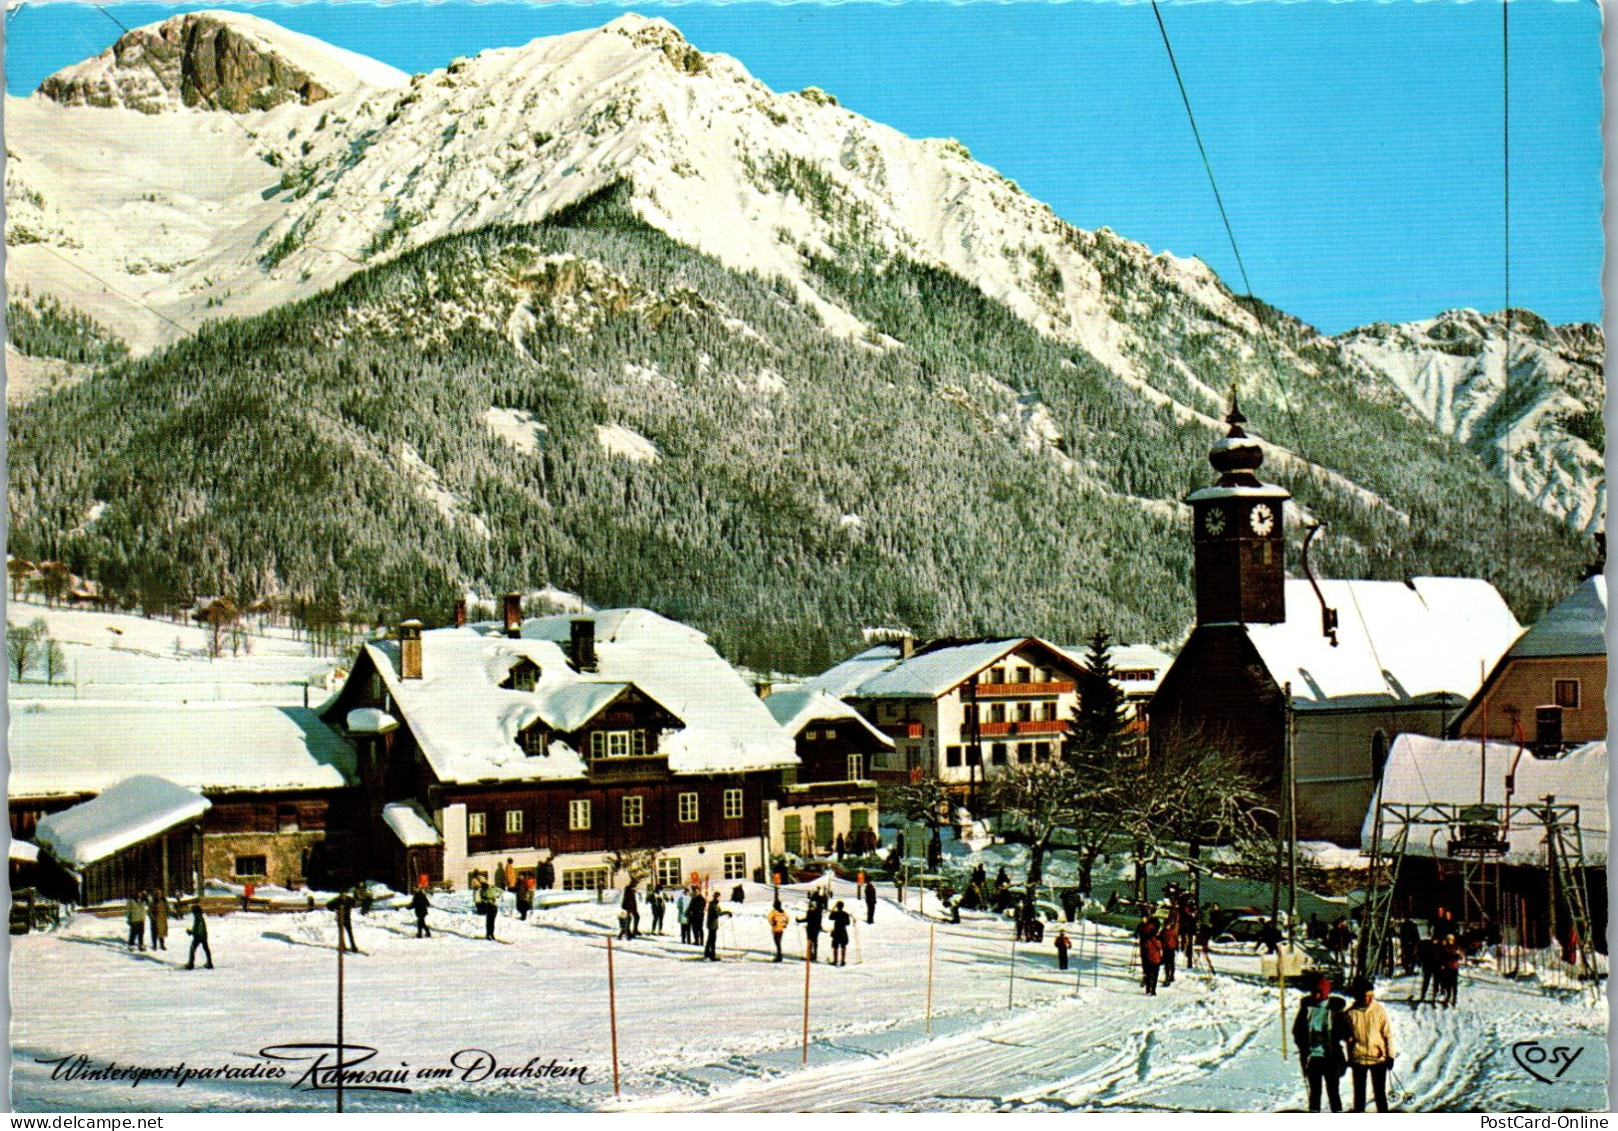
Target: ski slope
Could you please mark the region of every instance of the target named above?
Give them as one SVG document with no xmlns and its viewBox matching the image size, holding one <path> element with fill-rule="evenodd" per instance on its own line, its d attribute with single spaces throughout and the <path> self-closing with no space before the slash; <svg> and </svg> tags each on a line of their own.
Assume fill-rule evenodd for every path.
<svg viewBox="0 0 1618 1131">
<path fill-rule="evenodd" d="M 1186 973 L 1154 999 L 1141 995 L 1123 932 L 1086 928 L 1068 972 L 1057 971 L 1051 943 L 1013 948 L 1007 921 L 970 914 L 958 925 L 900 910 L 886 884 L 872 925 L 859 914 L 846 968 L 817 963 L 810 972 L 808 1066 L 802 1066 L 804 963 L 773 964 L 766 924 L 769 888 L 746 884 L 747 899 L 721 927 L 723 962 L 703 962 L 695 948 L 679 944 L 671 908 L 666 935 L 614 944 L 621 1096 L 613 1098 L 606 939 L 615 927 L 616 904 L 574 904 L 515 919 L 508 896 L 496 929 L 504 945 L 489 944 L 465 894 L 434 895 L 433 939 L 416 940 L 409 911 L 384 905 L 354 921 L 363 954 L 346 962 L 346 1041 L 376 1048 L 375 1066 L 416 1068 L 451 1064 L 460 1050 L 480 1049 L 506 1067 L 536 1060 L 586 1068 L 585 1079 L 412 1081 L 410 1095 L 350 1091 L 348 1110 L 699 1110 L 703 1111 L 1272 1110 L 1300 1105 L 1297 1062 L 1281 1054 L 1276 991 L 1257 980 L 1256 959 L 1216 955 L 1220 974 Z M 80 914 L 59 932 L 13 939 L 13 1088 L 17 1110 L 323 1110 L 334 1096 L 261 1080 L 170 1085 L 51 1080 L 51 1062 L 70 1055 L 150 1066 L 178 1063 L 250 1065 L 264 1046 L 334 1038 L 336 965 L 334 916 L 318 912 L 225 915 L 209 920 L 217 971 L 183 970 L 185 936 L 172 926 L 169 955 L 125 951 L 122 919 Z M 1606 997 L 1590 992 L 1557 995 L 1468 969 L 1457 1010 L 1391 1005 L 1406 1110 L 1597 1110 L 1606 1108 Z M 1511 1044 L 1533 1038 L 1582 1048 L 1565 1080 L 1539 1085 L 1513 1062 Z M 928 934 L 934 941 L 931 1035 L 927 1023 Z M 787 910 L 802 914 L 805 887 L 781 890 Z M 855 910 L 854 885 L 838 882 L 833 895 Z M 787 952 L 803 953 L 800 926 L 787 934 Z M 1385 985 L 1389 1000 L 1408 995 L 1405 981 Z M 95 994 L 63 993 L 67 985 L 96 985 Z"/>
</svg>

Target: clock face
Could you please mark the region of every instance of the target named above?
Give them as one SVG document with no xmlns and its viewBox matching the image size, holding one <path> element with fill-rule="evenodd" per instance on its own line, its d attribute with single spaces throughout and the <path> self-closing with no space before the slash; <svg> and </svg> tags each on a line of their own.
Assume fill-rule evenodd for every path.
<svg viewBox="0 0 1618 1131">
<path fill-rule="evenodd" d="M 1269 504 L 1259 503 L 1252 508 L 1249 515 L 1249 524 L 1252 532 L 1260 536 L 1268 535 L 1275 527 L 1275 512 Z"/>
<path fill-rule="evenodd" d="M 1218 536 L 1226 530 L 1226 517 L 1224 511 L 1217 509 L 1211 509 L 1205 512 L 1203 520 L 1203 527 L 1206 534 Z"/>
</svg>

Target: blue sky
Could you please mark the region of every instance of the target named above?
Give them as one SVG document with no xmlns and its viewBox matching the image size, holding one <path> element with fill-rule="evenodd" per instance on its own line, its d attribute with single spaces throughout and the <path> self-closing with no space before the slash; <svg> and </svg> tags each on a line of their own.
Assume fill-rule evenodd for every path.
<svg viewBox="0 0 1618 1131">
<path fill-rule="evenodd" d="M 1255 293 L 1330 333 L 1375 320 L 1404 321 L 1462 305 L 1494 310 L 1502 305 L 1501 13 L 1491 1 L 1258 3 L 1168 3 L 1162 9 Z M 732 54 L 776 90 L 821 85 L 850 108 L 915 136 L 951 136 L 1079 227 L 1108 227 L 1160 250 L 1203 257 L 1238 291 L 1241 281 L 1202 169 L 1149 4 L 1096 1 L 955 4 L 912 0 L 900 3 L 466 4 L 229 4 L 411 71 L 437 68 L 459 55 L 604 23 L 625 8 L 670 19 L 698 48 Z M 1514 0 L 1511 6 L 1512 300 L 1555 321 L 1600 320 L 1602 251 L 1600 12 L 1590 0 Z M 6 46 L 7 91 L 25 95 L 49 72 L 107 48 L 120 31 L 104 13 L 74 2 L 27 6 L 11 20 Z M 186 8 L 124 3 L 108 10 L 131 28 Z"/>
</svg>

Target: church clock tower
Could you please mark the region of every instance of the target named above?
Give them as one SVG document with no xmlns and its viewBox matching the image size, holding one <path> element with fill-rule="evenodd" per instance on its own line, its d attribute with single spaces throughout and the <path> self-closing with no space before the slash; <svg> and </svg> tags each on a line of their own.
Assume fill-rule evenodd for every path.
<svg viewBox="0 0 1618 1131">
<path fill-rule="evenodd" d="M 1197 625 L 1283 622 L 1285 618 L 1285 504 L 1290 492 L 1279 486 L 1264 483 L 1255 475 L 1263 460 L 1262 448 L 1241 427 L 1246 422 L 1233 393 L 1228 435 L 1215 443 L 1208 459 L 1220 476 L 1214 485 L 1197 490 L 1184 500 L 1193 508 Z"/>
</svg>

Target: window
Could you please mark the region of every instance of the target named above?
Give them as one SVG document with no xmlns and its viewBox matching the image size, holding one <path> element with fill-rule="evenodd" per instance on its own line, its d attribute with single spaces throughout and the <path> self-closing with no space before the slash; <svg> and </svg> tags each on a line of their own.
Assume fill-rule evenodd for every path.
<svg viewBox="0 0 1618 1131">
<path fill-rule="evenodd" d="M 500 686 L 514 690 L 528 692 L 534 691 L 540 674 L 538 666 L 531 660 L 523 657 L 510 670 L 507 677 Z"/>
<path fill-rule="evenodd" d="M 1002 703 L 995 703 L 990 706 L 989 710 L 988 721 L 991 723 L 1001 723 L 1006 721 L 1006 706 Z"/>
<path fill-rule="evenodd" d="M 860 754 L 851 754 L 846 757 L 847 771 L 847 780 L 854 781 L 862 780 L 864 776 L 864 757 Z"/>
<path fill-rule="evenodd" d="M 723 861 L 723 875 L 725 880 L 742 880 L 746 878 L 746 857 L 744 852 L 729 852 L 724 854 Z"/>
<path fill-rule="evenodd" d="M 379 672 L 373 671 L 369 679 L 367 691 L 369 700 L 374 703 L 383 701 L 386 690 L 383 678 Z"/>
<path fill-rule="evenodd" d="M 1006 669 L 1003 667 L 996 667 L 989 670 L 989 682 L 993 684 L 1001 684 L 1006 682 Z"/>
<path fill-rule="evenodd" d="M 631 731 L 598 731 L 592 733 L 590 745 L 592 758 L 644 757 L 647 753 L 647 738 L 645 730 Z"/>
<path fill-rule="evenodd" d="M 723 815 L 725 819 L 737 819 L 743 816 L 743 789 L 726 789 L 723 794 Z"/>
<path fill-rule="evenodd" d="M 861 831 L 869 828 L 869 810 L 863 809 L 851 809 L 849 815 L 849 827 L 851 831 Z"/>
<path fill-rule="evenodd" d="M 527 756 L 541 756 L 547 754 L 549 734 L 542 725 L 534 725 L 520 732 L 518 738 L 519 744 Z"/>
<path fill-rule="evenodd" d="M 991 746 L 991 763 L 994 765 L 1007 765 L 1007 744 L 1003 743 L 993 743 Z"/>
<path fill-rule="evenodd" d="M 976 704 L 968 704 L 963 707 L 963 728 L 970 728 L 976 721 L 978 717 L 978 709 Z"/>
<path fill-rule="evenodd" d="M 678 795 L 678 820 L 683 823 L 692 823 L 697 821 L 699 813 L 698 802 L 698 794 L 694 792 L 685 792 Z"/>
<path fill-rule="evenodd" d="M 1019 764 L 1030 764 L 1033 759 L 1033 744 L 1028 742 L 1022 742 L 1017 744 L 1017 760 Z"/>
<path fill-rule="evenodd" d="M 1554 681 L 1554 704 L 1566 709 L 1577 709 L 1580 705 L 1580 681 L 1576 679 L 1559 679 Z"/>
<path fill-rule="evenodd" d="M 681 859 L 677 857 L 659 857 L 656 862 L 656 881 L 659 886 L 668 887 L 680 887 L 682 883 L 683 868 Z"/>
<path fill-rule="evenodd" d="M 1050 760 L 1051 754 L 1051 744 L 1047 742 L 1034 743 L 1034 760 L 1037 762 L 1045 762 Z"/>
<path fill-rule="evenodd" d="M 1016 705 L 1017 716 L 1017 720 L 1022 722 L 1031 721 L 1033 717 L 1033 703 L 1023 702 Z"/>
<path fill-rule="evenodd" d="M 234 874 L 239 877 L 267 877 L 267 857 L 263 855 L 245 855 L 235 857 Z"/>
<path fill-rule="evenodd" d="M 1016 682 L 1025 683 L 1031 682 L 1032 673 L 1030 667 L 1026 666 L 1018 666 L 1016 670 Z"/>
<path fill-rule="evenodd" d="M 981 765 L 982 759 L 982 754 L 981 747 L 976 745 L 966 747 L 966 759 L 969 766 Z"/>
<path fill-rule="evenodd" d="M 949 767 L 958 767 L 962 765 L 962 747 L 958 745 L 951 745 L 946 747 L 946 765 Z"/>
<path fill-rule="evenodd" d="M 785 852 L 791 855 L 802 855 L 802 821 L 801 816 L 788 814 L 783 818 L 783 839 Z"/>
<path fill-rule="evenodd" d="M 1046 721 L 1054 721 L 1057 717 L 1057 705 L 1053 702 L 1047 702 L 1041 705 L 1040 718 Z"/>
<path fill-rule="evenodd" d="M 591 801 L 587 799 L 569 801 L 569 829 L 576 831 L 590 829 L 592 816 L 591 809 Z"/>
<path fill-rule="evenodd" d="M 644 811 L 643 798 L 639 795 L 627 795 L 622 798 L 622 824 L 626 827 L 635 827 L 642 826 L 644 822 Z"/>
<path fill-rule="evenodd" d="M 468 813 L 467 820 L 467 836 L 472 837 L 481 837 L 486 835 L 486 814 L 481 812 Z"/>
<path fill-rule="evenodd" d="M 524 824 L 524 814 L 521 809 L 505 811 L 505 832 L 509 834 L 519 834 L 523 832 Z"/>
<path fill-rule="evenodd" d="M 299 831 L 299 825 L 298 810 L 296 804 L 282 804 L 277 807 L 277 825 L 279 833 L 294 833 Z"/>
<path fill-rule="evenodd" d="M 562 874 L 562 890 L 567 891 L 598 891 L 607 887 L 608 869 L 603 867 L 564 870 Z"/>
</svg>

